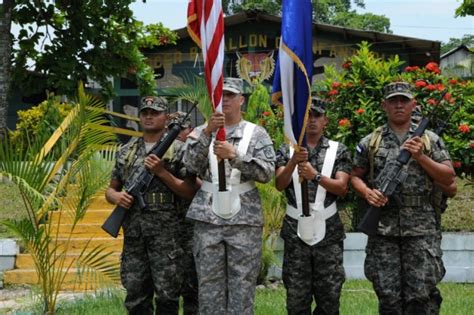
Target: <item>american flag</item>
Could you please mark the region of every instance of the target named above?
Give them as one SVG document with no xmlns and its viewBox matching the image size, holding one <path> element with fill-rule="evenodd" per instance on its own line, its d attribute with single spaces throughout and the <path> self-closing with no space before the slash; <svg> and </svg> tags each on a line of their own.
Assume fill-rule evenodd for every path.
<svg viewBox="0 0 474 315">
<path fill-rule="evenodd" d="M 208 93 L 215 111 L 222 112 L 223 73 L 224 51 L 224 23 L 222 5 L 221 0 L 189 0 L 188 7 L 188 23 L 187 28 L 190 36 L 202 50 L 203 57 L 204 61 L 205 77 Z M 220 128 L 216 136 L 216 140 L 225 141 L 225 132 L 224 128 Z"/>
</svg>

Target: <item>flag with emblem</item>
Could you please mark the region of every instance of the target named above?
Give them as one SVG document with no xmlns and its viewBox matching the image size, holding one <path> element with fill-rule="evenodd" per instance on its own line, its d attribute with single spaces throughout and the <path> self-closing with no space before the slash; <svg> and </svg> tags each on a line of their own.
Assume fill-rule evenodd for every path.
<svg viewBox="0 0 474 315">
<path fill-rule="evenodd" d="M 308 114 L 311 103 L 311 90 L 312 68 L 313 59 L 312 56 L 312 6 L 310 0 L 283 0 L 282 11 L 281 36 L 278 59 L 273 84 L 272 99 L 274 104 L 282 105 L 284 109 L 284 132 L 287 139 L 291 143 L 295 145 L 302 146 L 306 146 L 305 135 L 305 131 Z"/>
<path fill-rule="evenodd" d="M 221 0 L 189 0 L 188 7 L 188 23 L 187 28 L 190 36 L 202 50 L 204 64 L 205 80 L 209 96 L 214 110 L 222 113 L 223 74 L 224 50 L 224 23 L 222 5 Z M 216 136 L 216 140 L 225 141 L 225 132 L 224 128 L 220 128 Z"/>
</svg>

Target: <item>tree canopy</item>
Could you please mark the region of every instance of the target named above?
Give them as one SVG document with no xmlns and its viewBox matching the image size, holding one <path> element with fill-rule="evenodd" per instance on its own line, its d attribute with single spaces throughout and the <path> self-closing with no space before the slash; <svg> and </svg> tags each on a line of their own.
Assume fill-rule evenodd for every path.
<svg viewBox="0 0 474 315">
<path fill-rule="evenodd" d="M 442 43 L 441 50 L 441 54 L 443 54 L 451 50 L 460 46 L 460 45 L 464 45 L 468 47 L 469 48 L 474 47 L 474 35 L 470 34 L 466 34 L 461 38 L 450 38 L 448 42 L 446 43 Z"/>
<path fill-rule="evenodd" d="M 461 16 L 461 17 L 468 16 L 468 15 L 473 16 L 474 14 L 474 2 L 471 0 L 464 0 L 462 4 L 456 9 L 455 13 L 456 17 Z"/>
<path fill-rule="evenodd" d="M 12 72 L 13 84 L 21 84 L 22 88 L 31 91 L 51 90 L 61 94 L 71 94 L 75 91 L 78 81 L 86 82 L 91 79 L 102 85 L 104 96 L 110 96 L 113 92 L 109 77 L 118 77 L 128 72 L 134 74 L 142 94 L 151 94 L 155 92 L 155 84 L 152 69 L 148 66 L 140 48 L 156 46 L 175 42 L 177 36 L 160 23 L 146 26 L 135 19 L 129 6 L 134 0 L 95 0 L 73 1 L 66 0 L 44 1 L 16 0 L 12 8 L 12 22 L 20 26 L 19 34 L 13 41 L 13 65 Z M 30 75 L 32 71 L 37 74 L 34 78 Z"/>
<path fill-rule="evenodd" d="M 352 28 L 382 32 L 391 33 L 390 28 L 390 20 L 386 17 L 382 15 L 376 15 L 371 13 L 359 14 L 352 7 L 351 0 L 319 0 L 312 2 L 313 10 L 313 19 L 315 22 L 342 26 Z M 281 0 L 223 0 L 223 6 L 225 14 L 233 14 L 247 10 L 260 10 L 270 14 L 281 15 Z M 355 7 L 365 8 L 365 4 L 363 0 L 354 0 Z"/>
</svg>

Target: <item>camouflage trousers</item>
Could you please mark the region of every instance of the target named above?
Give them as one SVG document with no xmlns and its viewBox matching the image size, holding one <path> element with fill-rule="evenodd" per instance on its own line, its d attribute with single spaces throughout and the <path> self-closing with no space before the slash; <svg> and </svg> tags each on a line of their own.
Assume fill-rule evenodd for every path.
<svg viewBox="0 0 474 315">
<path fill-rule="evenodd" d="M 215 314 L 242 315 L 253 314 L 253 308 L 256 283 L 259 271 L 262 247 L 262 227 L 239 225 L 220 226 L 196 221 L 194 232 L 194 251 L 199 287 L 199 307 L 201 315 Z"/>
<path fill-rule="evenodd" d="M 343 242 L 320 247 L 306 245 L 292 230 L 285 234 L 282 229 L 282 236 L 284 240 L 284 249 L 283 272 L 282 276 L 287 295 L 287 310 L 289 315 L 296 314 L 311 314 L 311 308 L 313 297 L 316 303 L 316 308 L 312 314 L 339 314 L 340 297 L 343 284 L 345 280 L 345 274 L 343 264 Z"/>
<path fill-rule="evenodd" d="M 121 265 L 121 280 L 122 284 L 126 290 L 125 306 L 130 314 L 153 314 L 153 296 L 155 295 L 156 314 L 178 314 L 179 302 L 179 291 L 182 280 L 182 268 L 180 264 L 183 256 L 183 251 L 177 244 L 173 237 L 163 237 L 163 235 L 156 235 L 152 236 L 125 237 Z"/>
<path fill-rule="evenodd" d="M 199 314 L 198 291 L 198 284 L 195 263 L 193 253 L 193 234 L 194 224 L 183 219 L 183 221 L 180 227 L 179 243 L 184 252 L 182 259 L 182 264 L 183 276 L 180 294 L 183 298 L 183 309 L 184 315 Z"/>
<path fill-rule="evenodd" d="M 371 281 L 379 301 L 379 314 L 414 314 L 418 315 L 429 314 L 438 314 L 442 298 L 436 286 L 441 280 L 445 272 L 441 259 L 440 236 L 434 235 L 431 236 L 395 237 L 379 236 L 369 237 L 366 249 L 365 272 L 366 277 Z"/>
</svg>

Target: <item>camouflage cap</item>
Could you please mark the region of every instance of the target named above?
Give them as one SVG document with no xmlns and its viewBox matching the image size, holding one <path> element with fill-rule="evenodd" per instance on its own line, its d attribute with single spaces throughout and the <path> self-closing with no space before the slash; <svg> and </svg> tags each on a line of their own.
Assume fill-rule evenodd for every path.
<svg viewBox="0 0 474 315">
<path fill-rule="evenodd" d="M 141 104 L 140 111 L 141 111 L 147 108 L 153 109 L 157 111 L 167 111 L 168 107 L 168 103 L 166 99 L 164 97 L 150 96 L 146 96 L 141 99 Z"/>
<path fill-rule="evenodd" d="M 228 91 L 237 94 L 243 94 L 243 80 L 239 78 L 235 78 L 227 77 L 229 78 L 224 78 L 223 87 L 223 91 Z"/>
<path fill-rule="evenodd" d="M 310 109 L 322 114 L 323 114 L 326 112 L 327 102 L 316 96 L 312 96 L 312 100 L 311 104 Z"/>
<path fill-rule="evenodd" d="M 181 124 L 183 128 L 187 128 L 191 127 L 191 116 L 189 116 L 182 122 L 182 118 L 186 117 L 186 113 L 181 111 L 176 111 L 176 112 L 172 114 L 172 122 L 176 123 L 183 122 Z"/>
<path fill-rule="evenodd" d="M 392 97 L 397 96 L 399 95 L 404 96 L 410 99 L 413 99 L 413 96 L 410 84 L 406 82 L 394 82 L 387 84 L 384 88 L 384 99 L 388 99 Z"/>
</svg>

